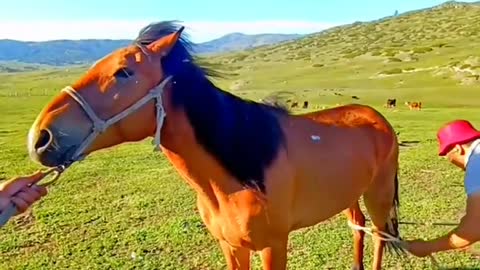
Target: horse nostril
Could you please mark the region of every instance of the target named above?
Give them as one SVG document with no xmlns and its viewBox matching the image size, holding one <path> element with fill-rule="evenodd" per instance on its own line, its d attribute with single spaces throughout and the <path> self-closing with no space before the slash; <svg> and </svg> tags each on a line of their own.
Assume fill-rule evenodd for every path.
<svg viewBox="0 0 480 270">
<path fill-rule="evenodd" d="M 44 151 L 51 144 L 52 140 L 52 136 L 50 131 L 45 129 L 42 129 L 35 144 L 35 149 L 37 153 L 40 153 Z"/>
</svg>

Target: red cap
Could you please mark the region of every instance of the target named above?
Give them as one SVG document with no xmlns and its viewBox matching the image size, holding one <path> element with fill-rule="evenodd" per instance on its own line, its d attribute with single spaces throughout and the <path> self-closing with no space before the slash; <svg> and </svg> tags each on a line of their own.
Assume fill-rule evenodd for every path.
<svg viewBox="0 0 480 270">
<path fill-rule="evenodd" d="M 476 130 L 469 121 L 463 120 L 456 120 L 451 122 L 450 122 L 441 127 L 437 133 L 437 137 L 439 144 L 439 156 L 443 156 L 447 154 L 455 145 L 467 143 L 476 139 L 480 137 L 480 131 Z"/>
</svg>

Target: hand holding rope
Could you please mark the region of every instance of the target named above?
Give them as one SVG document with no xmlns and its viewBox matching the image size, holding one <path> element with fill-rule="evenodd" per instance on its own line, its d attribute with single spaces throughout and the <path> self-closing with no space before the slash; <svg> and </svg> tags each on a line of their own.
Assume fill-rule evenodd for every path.
<svg viewBox="0 0 480 270">
<path fill-rule="evenodd" d="M 57 167 L 51 168 L 45 171 L 38 172 L 42 174 L 40 178 L 36 181 L 28 185 L 31 186 L 38 183 L 44 179 L 49 175 L 53 173 L 53 178 L 48 181 L 45 182 L 37 185 L 41 186 L 46 187 L 50 185 L 56 181 L 67 167 L 62 165 Z M 16 206 L 15 206 L 11 201 L 9 205 L 4 211 L 0 212 L 0 227 L 4 226 L 17 212 Z M 35 176 L 35 174 L 30 176 L 31 177 Z"/>
<path fill-rule="evenodd" d="M 399 247 L 402 251 L 406 251 L 408 250 L 407 246 L 408 246 L 407 242 L 404 241 L 397 237 L 391 235 L 391 234 L 378 230 L 361 226 L 348 221 L 348 224 L 353 230 L 362 231 L 372 236 L 376 233 L 378 234 L 377 237 L 379 237 L 382 241 L 395 243 L 397 247 Z M 433 266 L 437 269 L 443 269 L 433 255 L 427 255 L 430 259 Z"/>
</svg>

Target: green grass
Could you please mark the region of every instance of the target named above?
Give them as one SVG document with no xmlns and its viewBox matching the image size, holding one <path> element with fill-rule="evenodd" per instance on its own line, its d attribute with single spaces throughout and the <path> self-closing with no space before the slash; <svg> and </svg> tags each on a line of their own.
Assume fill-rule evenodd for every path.
<svg viewBox="0 0 480 270">
<path fill-rule="evenodd" d="M 225 269 L 224 261 L 219 249 L 201 222 L 195 207 L 195 194 L 180 178 L 161 154 L 154 154 L 148 141 L 137 144 L 130 144 L 102 151 L 68 170 L 51 190 L 49 196 L 34 206 L 31 216 L 16 218 L 0 231 L 0 269 L 80 268 L 97 269 L 113 268 L 118 269 L 130 269 L 136 267 L 144 269 Z M 464 210 L 465 197 L 462 185 L 462 174 L 436 155 L 435 131 L 440 124 L 455 117 L 471 119 L 475 123 L 480 123 L 480 108 L 427 108 L 420 112 L 410 111 L 402 105 L 395 111 L 379 108 L 394 125 L 400 136 L 400 141 L 420 141 L 409 148 L 402 148 L 400 163 L 401 220 L 419 222 L 457 222 Z M 343 216 L 339 215 L 324 223 L 292 234 L 289 255 L 289 269 L 344 269 L 351 265 L 351 233 Z M 26 154 L 25 141 L 27 130 L 41 106 L 48 101 L 49 97 L 33 96 L 29 97 L 1 97 L 0 104 L 3 114 L 0 124 L 0 144 L 2 151 L 0 158 L 0 177 L 6 178 L 31 172 L 38 167 L 30 162 Z M 402 225 L 400 229 L 404 238 L 422 237 L 431 238 L 446 232 L 452 228 L 418 225 Z M 480 267 L 479 261 L 461 253 L 446 253 L 437 256 L 442 265 L 453 267 L 465 266 Z M 412 258 L 400 260 L 388 255 L 385 262 L 387 269 L 418 269 L 430 266 L 427 260 Z M 370 263 L 372 245 L 367 237 L 366 263 Z M 258 270 L 259 263 L 256 257 L 255 262 Z M 132 259 L 132 254 L 136 254 L 136 259 Z"/>
<path fill-rule="evenodd" d="M 465 209 L 465 197 L 462 172 L 437 156 L 436 131 L 444 122 L 457 118 L 467 118 L 480 128 L 479 88 L 477 83 L 463 83 L 467 76 L 446 67 L 477 66 L 474 58 L 479 56 L 474 44 L 478 43 L 477 6 L 462 9 L 446 8 L 400 16 L 386 21 L 348 26 L 294 42 L 203 59 L 230 74 L 227 78 L 215 80 L 218 85 L 242 97 L 258 99 L 276 95 L 283 99 L 308 100 L 312 106 L 308 110 L 353 102 L 371 105 L 381 111 L 400 133 L 400 142 L 417 141 L 402 149 L 400 157 L 400 220 L 408 222 L 458 222 Z M 16 218 L 0 230 L 0 269 L 225 269 L 224 259 L 216 243 L 202 224 L 196 209 L 195 194 L 173 169 L 161 154 L 153 153 L 149 140 L 136 144 L 128 144 L 96 153 L 83 162 L 71 167 L 51 189 L 49 195 L 34 206 L 31 214 Z M 71 83 L 85 71 L 80 68 L 0 74 L 0 150 L 0 178 L 6 179 L 38 169 L 27 157 L 25 142 L 28 129 L 42 106 L 64 86 Z M 344 216 L 338 215 L 326 222 L 291 234 L 289 246 L 289 269 L 348 269 L 352 263 L 352 237 Z M 448 232 L 452 226 L 401 225 L 400 230 L 404 239 L 421 238 L 431 239 Z M 446 252 L 436 256 L 442 266 L 453 268 L 480 268 L 480 260 L 462 252 Z M 431 265 L 428 259 L 413 258 L 401 259 L 387 255 L 384 262 L 385 269 L 428 269 Z M 366 237 L 365 264 L 369 270 L 372 257 L 371 238 Z M 423 111 L 411 111 L 404 105 L 405 101 L 422 101 Z M 392 111 L 382 107 L 388 98 L 396 98 L 398 107 Z M 385 77 L 381 71 L 403 70 Z M 259 257 L 254 257 L 255 269 L 260 269 Z M 351 99 L 355 94 L 360 100 Z"/>
</svg>

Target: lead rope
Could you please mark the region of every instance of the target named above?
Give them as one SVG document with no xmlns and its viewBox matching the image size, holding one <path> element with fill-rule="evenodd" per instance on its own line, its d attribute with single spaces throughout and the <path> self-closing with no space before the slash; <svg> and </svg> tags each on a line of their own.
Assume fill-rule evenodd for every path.
<svg viewBox="0 0 480 270">
<path fill-rule="evenodd" d="M 356 224 L 354 224 L 350 221 L 348 221 L 348 224 L 353 230 L 362 231 L 372 236 L 374 235 L 374 231 L 375 232 L 381 235 L 377 235 L 382 241 L 395 243 L 403 249 L 405 249 L 406 245 L 407 245 L 405 241 L 403 241 L 397 237 L 393 236 L 390 234 L 379 230 L 375 230 L 371 228 L 364 227 Z M 440 270 L 445 268 L 440 266 L 438 262 L 433 255 L 432 256 L 431 254 L 427 256 L 430 258 L 431 262 L 434 267 L 435 268 Z"/>
<path fill-rule="evenodd" d="M 37 183 L 41 181 L 50 174 L 54 173 L 54 175 L 52 179 L 41 184 L 38 185 L 41 186 L 46 187 L 48 186 L 55 182 L 60 176 L 66 168 L 67 167 L 62 165 L 57 167 L 51 168 L 45 171 L 43 176 Z M 0 212 L 0 227 L 2 227 L 17 213 L 17 209 L 13 203 L 10 203 L 10 204 L 4 211 Z M 35 184 L 34 182 L 32 185 Z"/>
<path fill-rule="evenodd" d="M 166 115 L 163 105 L 162 96 L 162 92 L 164 91 L 157 91 L 155 97 L 156 117 L 157 121 L 155 134 L 153 142 L 154 146 L 154 151 L 161 151 L 160 145 L 161 143 L 161 129 L 163 125 L 164 119 Z M 169 77 L 166 81 L 170 80 L 170 78 Z M 163 89 L 163 84 L 162 87 Z"/>
</svg>

